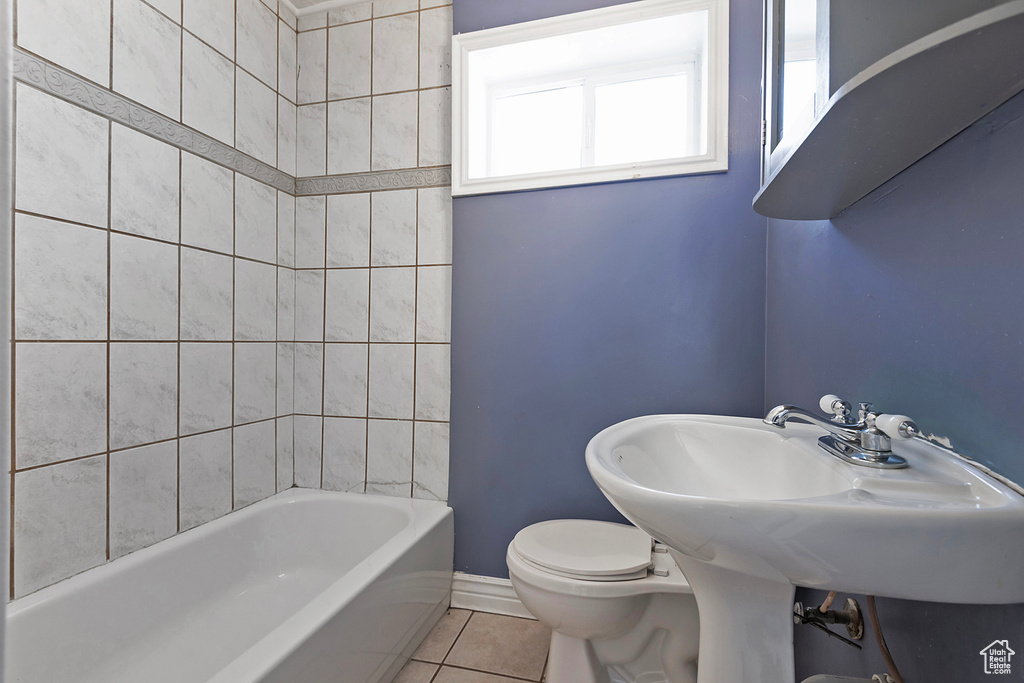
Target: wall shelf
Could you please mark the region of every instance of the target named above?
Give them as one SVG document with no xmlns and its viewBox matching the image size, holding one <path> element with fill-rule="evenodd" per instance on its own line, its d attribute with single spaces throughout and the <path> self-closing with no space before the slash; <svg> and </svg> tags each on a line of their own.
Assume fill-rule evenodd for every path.
<svg viewBox="0 0 1024 683">
<path fill-rule="evenodd" d="M 1015 0 L 957 22 L 913 42 L 883 58 L 845 83 L 834 93 L 812 127 L 795 143 L 755 197 L 753 207 L 758 213 L 768 217 L 803 220 L 830 219 L 1024 89 L 1024 0 Z"/>
</svg>

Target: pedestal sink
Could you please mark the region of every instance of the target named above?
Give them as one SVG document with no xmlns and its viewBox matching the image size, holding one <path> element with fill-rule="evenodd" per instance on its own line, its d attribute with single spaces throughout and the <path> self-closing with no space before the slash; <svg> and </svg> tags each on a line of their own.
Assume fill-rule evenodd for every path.
<svg viewBox="0 0 1024 683">
<path fill-rule="evenodd" d="M 701 617 L 699 683 L 792 683 L 795 677 L 792 646 L 794 585 L 928 601 L 987 604 L 1024 602 L 1024 497 L 944 450 L 918 438 L 898 443 L 892 449 L 909 462 L 906 469 L 875 469 L 847 463 L 820 449 L 816 440 L 826 432 L 817 427 L 790 423 L 783 430 L 749 418 L 689 415 L 662 415 L 636 418 L 609 427 L 593 437 L 585 452 L 589 472 L 604 494 L 627 519 L 670 547 L 694 591 Z"/>
</svg>

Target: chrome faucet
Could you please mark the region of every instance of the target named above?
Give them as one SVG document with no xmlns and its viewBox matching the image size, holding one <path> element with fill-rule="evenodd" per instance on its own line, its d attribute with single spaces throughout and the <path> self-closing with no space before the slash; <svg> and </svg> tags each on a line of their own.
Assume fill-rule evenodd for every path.
<svg viewBox="0 0 1024 683">
<path fill-rule="evenodd" d="M 893 438 L 908 439 L 920 434 L 917 425 L 906 416 L 883 414 L 871 410 L 872 403 L 860 403 L 856 420 L 852 416 L 852 408 L 850 404 L 834 395 L 829 394 L 821 398 L 819 405 L 824 412 L 832 414 L 830 419 L 825 419 L 798 407 L 787 405 L 779 405 L 768 412 L 763 421 L 769 425 L 783 429 L 789 420 L 795 419 L 812 424 L 829 432 L 827 436 L 819 437 L 819 445 L 828 452 L 850 463 L 876 468 L 893 469 L 908 467 L 906 460 L 892 453 L 891 444 Z"/>
</svg>

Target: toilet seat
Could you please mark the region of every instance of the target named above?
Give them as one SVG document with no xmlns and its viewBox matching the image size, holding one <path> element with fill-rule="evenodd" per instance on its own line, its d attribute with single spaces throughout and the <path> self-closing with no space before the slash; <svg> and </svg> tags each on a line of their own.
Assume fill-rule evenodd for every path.
<svg viewBox="0 0 1024 683">
<path fill-rule="evenodd" d="M 587 581 L 627 581 L 646 577 L 648 568 L 652 565 L 652 541 L 649 535 L 637 528 L 629 525 L 589 520 L 551 520 L 526 527 L 515 536 L 510 547 L 523 562 L 541 571 L 572 579 Z"/>
</svg>

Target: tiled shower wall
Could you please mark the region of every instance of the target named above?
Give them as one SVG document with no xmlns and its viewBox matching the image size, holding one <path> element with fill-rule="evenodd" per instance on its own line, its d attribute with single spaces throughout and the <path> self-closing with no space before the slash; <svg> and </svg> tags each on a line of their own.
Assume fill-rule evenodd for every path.
<svg viewBox="0 0 1024 683">
<path fill-rule="evenodd" d="M 256 0 L 17 0 L 15 219 L 11 596 L 18 597 L 295 485 L 443 499 L 447 496 L 448 334 L 451 224 L 447 150 L 450 6 L 420 10 L 416 3 L 376 5 L 378 18 L 415 24 L 413 58 L 404 42 L 394 68 L 412 71 L 417 111 L 433 96 L 436 116 L 408 121 L 392 132 L 376 124 L 376 149 L 390 149 L 387 135 L 395 135 L 403 154 L 393 157 L 374 151 L 372 164 L 353 149 L 338 151 L 324 134 L 296 153 L 297 104 L 309 103 L 310 71 L 297 72 L 298 22 L 286 9 Z M 394 58 L 379 39 L 376 53 L 357 36 L 378 25 L 368 4 L 332 12 L 331 54 L 323 53 L 323 112 L 365 99 L 368 114 L 379 101 L 375 89 L 353 99 L 326 101 L 328 74 L 367 72 Z M 304 175 L 325 175 L 322 196 L 308 196 Z M 331 131 L 349 125 L 349 111 L 331 113 Z M 433 73 L 423 77 L 420 66 L 437 62 Z M 324 14 L 302 20 L 327 26 Z M 317 157 L 336 165 L 309 168 Z M 296 240 L 297 205 L 304 227 Z"/>
<path fill-rule="evenodd" d="M 12 596 L 17 597 L 215 518 L 293 485 L 292 406 L 294 196 L 141 131 L 192 129 L 264 163 L 260 177 L 287 180 L 294 171 L 295 17 L 253 0 L 117 0 L 17 0 L 15 46 L 89 82 L 83 85 L 49 71 L 35 86 L 22 82 L 16 87 L 13 349 Z M 94 91 L 92 111 L 67 100 Z M 120 118 L 128 99 L 143 106 Z M 159 114 L 188 128 L 161 123 Z"/>
<path fill-rule="evenodd" d="M 450 63 L 451 5 L 441 0 L 380 0 L 298 19 L 298 175 L 303 176 L 358 174 L 369 177 L 403 174 L 422 186 L 359 192 L 346 185 L 344 194 L 298 196 L 296 210 L 295 482 L 298 486 L 447 500 L 448 475 L 451 242 L 451 200 L 449 187 L 423 187 L 437 171 L 450 165 Z M 391 187 L 380 181 L 371 187 Z"/>
</svg>

